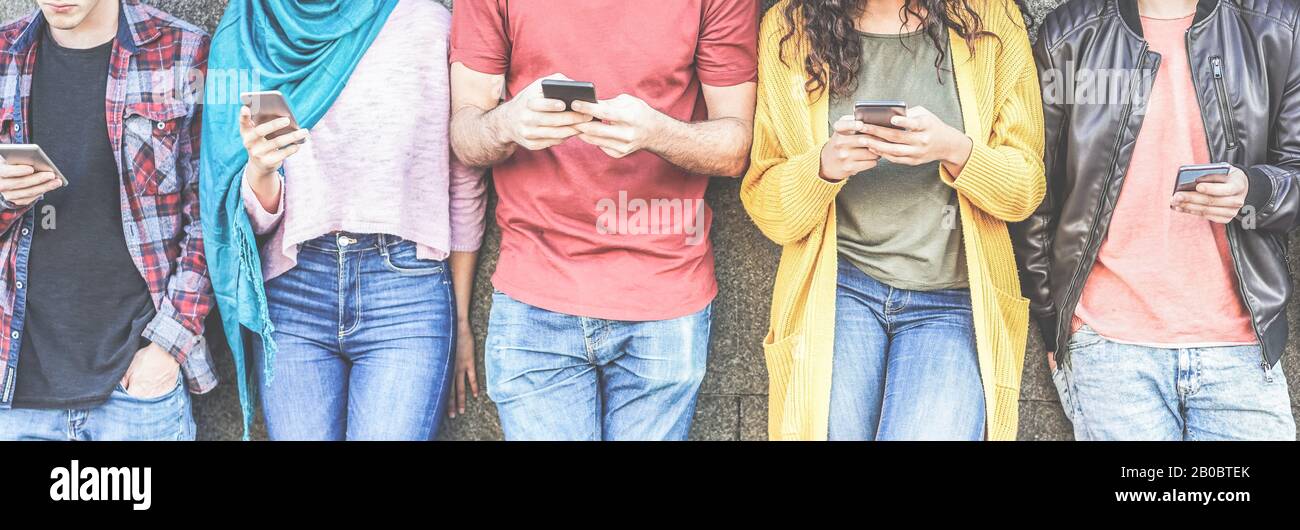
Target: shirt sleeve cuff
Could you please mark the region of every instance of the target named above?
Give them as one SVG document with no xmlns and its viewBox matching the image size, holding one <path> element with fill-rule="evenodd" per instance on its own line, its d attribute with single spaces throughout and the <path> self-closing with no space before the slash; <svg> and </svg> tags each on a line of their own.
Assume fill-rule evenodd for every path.
<svg viewBox="0 0 1300 530">
<path fill-rule="evenodd" d="M 160 311 L 146 327 L 142 334 L 145 339 L 160 347 L 172 355 L 180 364 L 184 364 L 189 352 L 200 341 L 200 336 L 195 334 L 187 328 L 179 321 L 164 311 Z"/>
</svg>

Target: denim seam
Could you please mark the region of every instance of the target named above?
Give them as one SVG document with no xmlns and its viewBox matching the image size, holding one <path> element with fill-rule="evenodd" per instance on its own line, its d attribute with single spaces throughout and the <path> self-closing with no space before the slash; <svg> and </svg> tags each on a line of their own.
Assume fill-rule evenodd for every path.
<svg viewBox="0 0 1300 530">
<path fill-rule="evenodd" d="M 1074 417 L 1073 423 L 1076 433 L 1075 433 L 1077 439 L 1082 432 L 1084 441 L 1095 440 L 1096 438 L 1086 417 L 1081 401 L 1072 367 L 1064 372 L 1066 384 L 1070 396 Z"/>
<path fill-rule="evenodd" d="M 353 321 L 349 327 L 341 333 L 341 337 L 346 337 L 357 331 L 360 327 L 363 316 L 361 301 L 362 299 L 362 280 L 364 276 L 361 272 L 362 262 L 365 256 L 361 255 L 356 258 L 357 273 L 354 281 L 349 283 L 355 286 L 354 295 L 351 301 L 351 305 L 353 305 Z M 347 303 L 340 308 L 341 315 L 345 315 Z M 348 271 L 345 267 L 344 274 L 346 277 Z M 342 329 L 343 323 L 341 318 L 340 326 Z"/>
<path fill-rule="evenodd" d="M 596 345 L 594 343 L 596 339 L 594 332 L 589 334 L 588 332 L 590 325 L 595 321 L 587 317 L 579 317 L 580 328 L 582 329 L 584 346 L 587 354 L 586 359 L 589 364 L 596 365 Z"/>
<path fill-rule="evenodd" d="M 339 348 L 342 349 L 344 308 L 345 304 L 344 298 L 346 290 L 344 284 L 345 269 L 344 264 L 344 257 L 341 253 L 337 255 L 337 267 L 336 288 L 337 292 L 336 301 L 336 317 L 335 328 Z"/>
</svg>

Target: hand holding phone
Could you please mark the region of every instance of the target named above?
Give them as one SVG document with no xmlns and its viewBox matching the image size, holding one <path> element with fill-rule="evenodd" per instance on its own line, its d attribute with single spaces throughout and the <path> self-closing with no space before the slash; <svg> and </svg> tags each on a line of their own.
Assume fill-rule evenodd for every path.
<svg viewBox="0 0 1300 530">
<path fill-rule="evenodd" d="M 542 82 L 543 98 L 565 102 L 565 110 L 573 111 L 573 101 L 584 101 L 590 103 L 598 103 L 594 83 L 559 79 L 544 79 Z"/>
<path fill-rule="evenodd" d="M 974 140 L 962 131 L 948 124 L 924 107 L 907 107 L 905 116 L 889 116 L 890 126 L 866 124 L 862 127 L 867 145 L 871 150 L 892 163 L 913 166 L 917 166 L 937 162 L 954 178 L 962 172 L 974 149 Z"/>
<path fill-rule="evenodd" d="M 559 144 L 580 133 L 574 126 L 591 120 L 590 116 L 568 110 L 569 106 L 564 100 L 547 98 L 543 85 L 552 80 L 572 81 L 560 74 L 553 74 L 535 81 L 512 98 L 493 111 L 493 130 L 506 142 L 512 143 L 531 151 L 543 150 Z"/>
<path fill-rule="evenodd" d="M 1249 183 L 1244 171 L 1225 163 L 1211 164 L 1189 165 L 1180 168 L 1170 206 L 1175 211 L 1195 215 L 1216 223 L 1225 224 L 1230 222 L 1240 214 L 1249 190 Z"/>
<path fill-rule="evenodd" d="M 891 122 L 892 118 L 896 116 L 901 117 L 907 117 L 907 102 L 896 100 L 863 100 L 855 102 L 855 118 L 864 123 L 894 129 L 902 129 Z"/>
<path fill-rule="evenodd" d="M 241 109 L 240 133 L 248 154 L 246 173 L 254 182 L 264 182 L 274 177 L 287 159 L 298 152 L 309 135 L 309 131 L 299 127 L 282 94 L 277 91 L 246 93 L 240 96 L 245 106 Z"/>
<path fill-rule="evenodd" d="M 822 149 L 820 175 L 823 179 L 834 182 L 838 182 L 875 167 L 880 157 L 867 147 L 868 137 L 861 133 L 864 124 L 853 116 L 842 117 L 833 124 L 833 134 Z"/>
<path fill-rule="evenodd" d="M 1232 169 L 1232 165 L 1225 163 L 1211 163 L 1209 164 L 1194 164 L 1181 166 L 1177 176 L 1174 192 L 1195 192 L 1198 183 L 1211 181 L 1215 175 L 1226 177 Z"/>
<path fill-rule="evenodd" d="M 249 109 L 252 121 L 257 126 L 272 123 L 287 123 L 282 126 L 263 136 L 269 140 L 274 140 L 299 130 L 300 128 L 287 100 L 281 92 L 273 90 L 272 91 L 248 92 L 241 94 L 241 101 L 245 107 Z M 302 144 L 305 139 L 296 143 Z M 283 122 L 287 118 L 288 122 Z"/>
<path fill-rule="evenodd" d="M 20 207 L 31 205 L 39 200 L 44 194 L 67 185 L 68 181 L 39 146 L 27 144 L 0 145 L 0 196 L 9 204 Z"/>
</svg>

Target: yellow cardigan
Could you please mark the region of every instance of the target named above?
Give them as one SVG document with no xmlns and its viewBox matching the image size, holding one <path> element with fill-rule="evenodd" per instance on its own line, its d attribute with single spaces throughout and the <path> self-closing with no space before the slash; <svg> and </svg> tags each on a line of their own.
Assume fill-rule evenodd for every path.
<svg viewBox="0 0 1300 530">
<path fill-rule="evenodd" d="M 820 153 L 828 137 L 828 97 L 824 91 L 812 95 L 805 89 L 807 45 L 798 35 L 786 43 L 786 65 L 778 54 L 788 26 L 782 13 L 790 0 L 784 0 L 767 12 L 761 28 L 758 103 L 751 166 L 742 183 L 741 197 L 746 210 L 764 234 L 783 247 L 772 302 L 770 328 L 763 344 L 769 376 L 769 437 L 774 440 L 825 440 L 827 431 L 836 312 L 837 269 L 836 195 L 844 184 L 820 179 Z M 1019 390 L 1028 328 L 1028 302 L 1020 294 L 1017 270 L 1006 223 L 1026 219 L 1045 196 L 1043 156 L 1044 130 L 1039 83 L 1022 17 L 1009 0 L 976 0 L 971 3 L 981 15 L 984 30 L 994 35 L 977 38 L 973 56 L 962 38 L 950 31 L 952 60 L 965 131 L 974 139 L 972 155 L 957 179 L 941 169 L 938 177 L 957 190 L 971 293 L 979 364 L 986 404 L 986 436 L 993 440 L 1014 440 L 1017 432 Z"/>
</svg>

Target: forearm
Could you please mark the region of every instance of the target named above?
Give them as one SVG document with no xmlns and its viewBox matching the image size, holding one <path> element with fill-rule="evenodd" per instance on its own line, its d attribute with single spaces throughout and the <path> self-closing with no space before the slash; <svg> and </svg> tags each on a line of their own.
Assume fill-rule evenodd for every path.
<svg viewBox="0 0 1300 530">
<path fill-rule="evenodd" d="M 737 177 L 745 173 L 752 137 L 752 125 L 739 118 L 721 118 L 702 122 L 688 123 L 678 121 L 665 115 L 646 149 L 676 166 L 692 173 L 703 175 Z"/>
<path fill-rule="evenodd" d="M 215 303 L 202 242 L 202 229 L 197 217 L 192 215 L 187 220 L 186 237 L 180 242 L 181 252 L 175 267 L 167 281 L 166 294 L 153 320 L 147 327 L 144 334 L 146 338 L 169 352 L 182 363 L 203 333 L 205 320 Z M 197 212 L 197 202 L 192 207 Z"/>
<path fill-rule="evenodd" d="M 477 252 L 452 252 L 449 261 L 451 269 L 454 294 L 456 302 L 457 328 L 461 330 L 470 330 L 470 307 L 477 262 Z"/>
<path fill-rule="evenodd" d="M 262 176 L 254 175 L 252 171 L 246 169 L 243 177 L 259 206 L 266 212 L 277 212 L 282 201 L 282 182 L 277 173 L 273 173 L 268 176 Z"/>
<path fill-rule="evenodd" d="M 453 111 L 451 123 L 451 143 L 456 156 L 466 165 L 476 168 L 486 168 L 491 167 L 509 158 L 515 151 L 518 145 L 509 140 L 503 119 L 504 114 L 499 106 L 488 111 L 472 105 L 465 105 Z"/>
</svg>

